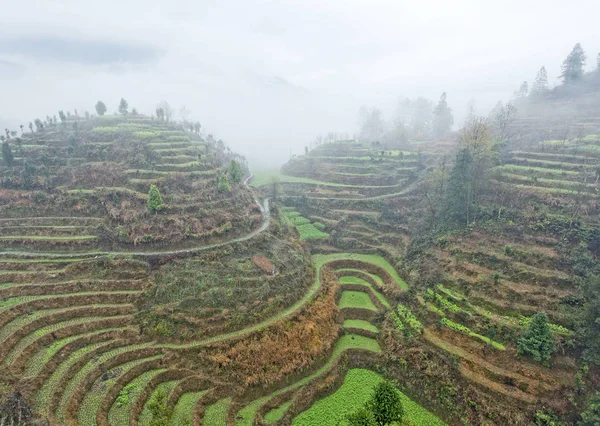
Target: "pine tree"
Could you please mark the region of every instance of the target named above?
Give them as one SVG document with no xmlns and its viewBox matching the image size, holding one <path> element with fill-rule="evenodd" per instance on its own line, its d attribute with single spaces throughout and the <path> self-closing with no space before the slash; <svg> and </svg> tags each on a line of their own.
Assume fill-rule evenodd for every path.
<svg viewBox="0 0 600 426">
<path fill-rule="evenodd" d="M 366 408 L 373 413 L 375 419 L 375 423 L 379 426 L 391 425 L 394 422 L 400 422 L 404 414 L 403 406 L 398 393 L 394 385 L 388 381 L 383 381 L 377 385 L 370 401 L 366 404 Z"/>
<path fill-rule="evenodd" d="M 2 142 L 2 156 L 5 164 L 9 167 L 13 164 L 14 158 L 11 148 L 7 139 Z"/>
<path fill-rule="evenodd" d="M 147 207 L 150 212 L 156 212 L 164 208 L 164 206 L 160 192 L 157 186 L 153 184 L 150 188 L 148 196 Z"/>
<path fill-rule="evenodd" d="M 555 350 L 554 343 L 554 339 L 548 323 L 548 316 L 543 312 L 539 312 L 532 316 L 529 323 L 517 343 L 518 352 L 521 354 L 532 356 L 535 361 L 547 361 Z"/>
<path fill-rule="evenodd" d="M 539 97 L 544 95 L 548 90 L 548 84 L 547 71 L 543 65 L 538 72 L 535 80 L 532 86 L 530 96 L 535 97 Z"/>
<path fill-rule="evenodd" d="M 448 106 L 447 101 L 447 96 L 445 91 L 441 96 L 438 104 L 434 110 L 433 115 L 433 131 L 435 137 L 440 137 L 450 131 L 454 122 L 452 111 Z"/>
<path fill-rule="evenodd" d="M 229 183 L 229 178 L 228 180 L 227 174 L 221 174 L 217 179 L 217 188 L 219 192 L 231 192 L 231 187 Z"/>
<path fill-rule="evenodd" d="M 567 84 L 578 81 L 583 77 L 584 71 L 584 67 L 587 59 L 584 51 L 579 43 L 577 43 L 571 52 L 563 62 L 562 65 L 562 73 L 560 77 L 563 79 L 563 83 Z"/>
<path fill-rule="evenodd" d="M 230 166 L 229 173 L 231 180 L 231 184 L 236 184 L 241 183 L 243 175 L 242 169 L 241 168 L 239 164 L 234 160 L 232 160 Z"/>
<path fill-rule="evenodd" d="M 124 116 L 128 114 L 128 102 L 123 98 L 121 98 L 118 109 L 120 114 Z"/>
<path fill-rule="evenodd" d="M 527 81 L 523 81 L 518 90 L 514 94 L 514 98 L 518 100 L 520 100 L 526 98 L 528 94 L 529 90 Z"/>
</svg>

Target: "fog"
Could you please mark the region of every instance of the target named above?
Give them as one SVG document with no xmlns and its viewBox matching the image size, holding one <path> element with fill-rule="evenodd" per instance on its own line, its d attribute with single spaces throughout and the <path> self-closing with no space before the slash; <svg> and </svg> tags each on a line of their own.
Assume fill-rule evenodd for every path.
<svg viewBox="0 0 600 426">
<path fill-rule="evenodd" d="M 597 1 L 505 1 L 501 2 L 465 1 L 432 1 L 334 0 L 270 1 L 226 0 L 151 2 L 142 0 L 87 2 L 71 0 L 3 0 L 0 39 L 0 128 L 17 126 L 62 109 L 93 112 L 95 102 L 102 99 L 113 112 L 122 96 L 141 113 L 151 114 L 159 101 L 165 99 L 176 109 L 185 105 L 192 119 L 201 121 L 204 133 L 213 133 L 249 159 L 252 166 L 277 166 L 287 160 L 290 152 L 297 153 L 318 134 L 331 131 L 352 134 L 357 131 L 357 111 L 362 104 L 380 107 L 386 119 L 392 118 L 398 98 L 424 96 L 436 101 L 444 90 L 459 126 L 470 99 L 475 99 L 477 113 L 486 114 L 498 100 L 508 100 L 523 80 L 532 81 L 541 65 L 546 65 L 551 86 L 560 73 L 560 63 L 578 41 L 588 53 L 588 68 L 593 67 L 600 47 L 598 28 L 600 5 Z"/>
</svg>

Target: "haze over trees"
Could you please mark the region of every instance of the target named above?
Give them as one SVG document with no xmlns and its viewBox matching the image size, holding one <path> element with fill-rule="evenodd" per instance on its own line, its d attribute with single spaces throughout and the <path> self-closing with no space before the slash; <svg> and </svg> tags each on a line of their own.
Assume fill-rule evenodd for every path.
<svg viewBox="0 0 600 426">
<path fill-rule="evenodd" d="M 106 105 L 102 101 L 98 101 L 95 106 L 95 109 L 98 115 L 98 116 L 102 116 L 106 113 L 107 109 Z"/>
</svg>

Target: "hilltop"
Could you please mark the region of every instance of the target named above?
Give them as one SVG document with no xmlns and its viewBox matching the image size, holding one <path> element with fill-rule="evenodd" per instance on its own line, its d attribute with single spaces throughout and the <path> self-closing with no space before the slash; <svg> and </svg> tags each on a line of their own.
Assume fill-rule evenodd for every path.
<svg viewBox="0 0 600 426">
<path fill-rule="evenodd" d="M 12 153 L 10 164 L 5 160 L 0 167 L 1 208 L 2 224 L 0 246 L 7 250 L 56 250 L 83 251 L 92 249 L 119 250 L 156 246 L 191 247 L 200 243 L 221 239 L 225 235 L 239 235 L 261 224 L 260 209 L 250 190 L 243 185 L 243 175 L 248 174 L 244 159 L 228 150 L 222 141 L 209 137 L 205 139 L 185 126 L 139 115 L 130 116 L 68 117 L 60 123 L 50 118 L 45 125 L 40 121 L 36 130 L 25 131 L 19 136 L 7 134 L 5 144 Z M 151 185 L 156 186 L 160 195 L 159 205 L 152 209 L 147 206 Z"/>
</svg>

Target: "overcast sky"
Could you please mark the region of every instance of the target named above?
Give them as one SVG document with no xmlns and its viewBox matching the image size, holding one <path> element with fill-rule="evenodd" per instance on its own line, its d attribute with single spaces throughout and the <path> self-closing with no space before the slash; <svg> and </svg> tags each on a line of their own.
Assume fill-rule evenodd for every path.
<svg viewBox="0 0 600 426">
<path fill-rule="evenodd" d="M 106 102 L 111 112 L 115 110 L 121 96 L 141 112 L 151 114 L 157 102 L 164 98 L 175 108 L 185 105 L 208 133 L 212 132 L 257 165 L 277 166 L 318 134 L 330 131 L 355 133 L 358 108 L 363 104 L 377 106 L 391 119 L 399 96 L 437 98 L 446 90 L 458 124 L 465 113 L 469 99 L 475 98 L 477 112 L 486 114 L 497 100 L 508 100 L 523 80 L 532 81 L 540 67 L 545 64 L 552 84 L 560 72 L 560 63 L 578 41 L 588 53 L 588 69 L 593 69 L 600 46 L 600 2 L 593 0 L 498 1 L 304 0 L 253 1 L 249 0 L 142 1 L 138 0 L 4 0 L 0 20 L 0 126 L 14 128 L 37 117 L 54 114 L 59 110 L 92 110 L 98 98 Z"/>
</svg>

